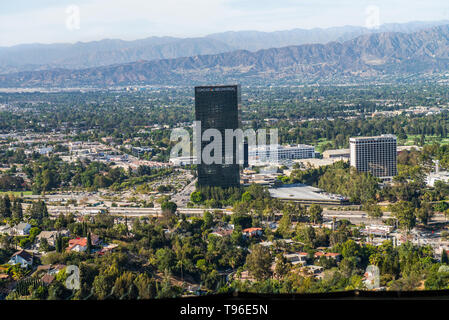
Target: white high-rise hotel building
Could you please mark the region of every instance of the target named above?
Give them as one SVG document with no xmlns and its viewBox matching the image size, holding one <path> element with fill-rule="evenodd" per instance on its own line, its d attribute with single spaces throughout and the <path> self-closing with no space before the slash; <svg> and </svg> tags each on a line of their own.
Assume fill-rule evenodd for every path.
<svg viewBox="0 0 449 320">
<path fill-rule="evenodd" d="M 397 175 L 397 138 L 393 135 L 380 135 L 382 136 L 366 137 L 355 137 L 349 139 L 350 145 L 350 164 L 361 172 L 369 172 L 374 176 L 383 179 L 391 179 L 392 177 Z"/>
</svg>

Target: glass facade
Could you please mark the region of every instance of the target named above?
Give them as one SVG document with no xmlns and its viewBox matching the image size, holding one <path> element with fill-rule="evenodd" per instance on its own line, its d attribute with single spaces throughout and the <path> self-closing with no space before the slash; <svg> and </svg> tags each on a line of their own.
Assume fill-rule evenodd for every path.
<svg viewBox="0 0 449 320">
<path fill-rule="evenodd" d="M 198 164 L 198 182 L 199 186 L 216 186 L 224 188 L 239 186 L 240 182 L 239 167 L 236 157 L 236 151 L 237 147 L 234 140 L 233 157 L 233 164 L 225 164 L 225 129 L 239 129 L 239 123 L 240 85 L 227 85 L 225 86 L 203 86 L 195 87 L 195 120 L 201 122 L 201 136 L 203 136 L 204 131 L 208 129 L 216 129 L 221 133 L 222 139 L 222 147 L 221 164 L 203 164 L 205 163 Z M 211 141 L 201 141 L 201 155 L 204 148 Z"/>
</svg>

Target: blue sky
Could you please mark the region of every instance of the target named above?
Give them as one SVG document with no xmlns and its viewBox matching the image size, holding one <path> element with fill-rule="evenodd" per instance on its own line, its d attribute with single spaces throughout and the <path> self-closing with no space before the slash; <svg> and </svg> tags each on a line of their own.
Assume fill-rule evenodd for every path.
<svg viewBox="0 0 449 320">
<path fill-rule="evenodd" d="M 225 31 L 248 30 L 273 31 L 297 28 L 307 28 L 352 25 L 364 26 L 367 20 L 366 7 L 375 6 L 379 9 L 379 23 L 418 21 L 426 21 L 449 20 L 449 1 L 445 0 L 331 0 L 157 0 L 15 0 L 0 2 L 0 46 L 8 46 L 25 43 L 46 43 L 88 41 L 110 38 L 119 38 L 129 40 L 151 36 L 175 36 L 190 37 Z"/>
</svg>

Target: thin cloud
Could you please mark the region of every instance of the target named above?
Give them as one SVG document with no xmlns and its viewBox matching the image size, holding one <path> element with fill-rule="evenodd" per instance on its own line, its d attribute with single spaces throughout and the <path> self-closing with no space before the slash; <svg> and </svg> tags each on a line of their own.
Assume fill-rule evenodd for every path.
<svg viewBox="0 0 449 320">
<path fill-rule="evenodd" d="M 429 0 L 425 1 L 385 0 L 343 0 L 339 1 L 329 0 L 300 1 L 288 0 L 273 1 L 261 0 L 167 0 L 160 1 L 122 0 L 57 0 L 32 1 L 28 0 L 17 0 L 17 6 L 8 5 L 9 1 L 0 5 L 0 46 L 6 46 L 22 43 L 39 42 L 43 43 L 89 41 L 107 38 L 120 38 L 129 40 L 151 36 L 173 36 L 190 37 L 231 30 L 250 30 L 271 31 L 298 28 L 307 28 L 352 25 L 365 25 L 365 8 L 369 5 L 379 6 L 381 23 L 402 22 L 417 20 L 427 21 L 449 19 L 449 3 L 445 1 Z M 65 11 L 68 5 L 77 5 L 80 9 L 80 29 L 68 30 L 66 26 L 67 15 Z"/>
</svg>

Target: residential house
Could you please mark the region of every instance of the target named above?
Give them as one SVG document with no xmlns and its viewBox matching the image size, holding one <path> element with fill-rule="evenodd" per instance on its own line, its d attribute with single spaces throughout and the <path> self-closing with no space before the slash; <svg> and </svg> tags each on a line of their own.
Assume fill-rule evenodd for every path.
<svg viewBox="0 0 449 320">
<path fill-rule="evenodd" d="M 55 276 L 47 273 L 48 274 L 46 274 L 41 277 L 41 281 L 46 285 L 50 285 L 55 279 Z"/>
<path fill-rule="evenodd" d="M 26 236 L 24 235 L 29 235 L 29 232 L 31 228 L 31 225 L 27 223 L 23 222 L 22 222 L 12 228 L 15 234 L 15 235 Z"/>
<path fill-rule="evenodd" d="M 106 253 L 114 251 L 118 246 L 118 244 L 110 244 L 105 246 L 97 253 L 100 255 L 104 255 Z"/>
<path fill-rule="evenodd" d="M 7 224 L 3 226 L 0 226 L 0 233 L 4 234 L 13 235 L 17 235 L 21 236 L 28 235 L 31 228 L 31 225 L 27 223 L 23 222 L 13 227 Z"/>
<path fill-rule="evenodd" d="M 11 233 L 11 228 L 9 224 L 5 224 L 7 225 L 0 226 L 0 234 L 6 234 L 10 235 Z"/>
<path fill-rule="evenodd" d="M 0 280 L 8 280 L 9 279 L 9 275 L 7 274 L 2 274 L 4 273 L 0 274 Z"/>
<path fill-rule="evenodd" d="M 60 231 L 42 231 L 37 237 L 37 246 L 39 247 L 42 240 L 43 239 L 45 238 L 50 246 L 55 246 L 55 242 L 58 234 L 59 234 L 64 237 L 70 236 L 69 235 L 69 231 L 67 230 L 64 230 Z"/>
<path fill-rule="evenodd" d="M 36 270 L 33 274 L 33 276 L 35 275 L 43 272 L 48 273 L 49 269 L 50 271 L 51 265 L 52 264 L 47 264 L 49 265 L 39 265 Z"/>
<path fill-rule="evenodd" d="M 229 229 L 218 227 L 220 228 L 215 229 L 211 234 L 221 237 L 228 236 L 232 234 L 233 230 L 234 229 L 227 228 Z"/>
<path fill-rule="evenodd" d="M 53 264 L 50 264 L 46 265 L 42 265 L 38 266 L 36 270 L 33 274 L 33 276 L 38 276 L 44 274 L 55 275 L 59 273 L 60 271 L 66 267 L 66 265 L 61 264 L 51 265 Z"/>
<path fill-rule="evenodd" d="M 316 252 L 313 257 L 318 259 L 323 256 L 325 256 L 324 257 L 329 259 L 329 258 L 333 259 L 337 261 L 340 261 L 341 259 L 341 254 L 339 253 L 332 253 Z"/>
<path fill-rule="evenodd" d="M 17 252 L 13 254 L 13 255 L 7 263 L 11 265 L 20 264 L 22 268 L 26 268 L 32 265 L 33 263 L 33 255 L 24 250 L 21 250 Z"/>
<path fill-rule="evenodd" d="M 65 251 L 69 252 L 71 251 L 78 252 L 83 252 L 87 250 L 87 240 L 86 236 L 81 238 L 80 237 L 73 239 L 69 240 L 69 244 Z M 91 235 L 91 242 L 92 246 L 96 246 L 100 245 L 101 241 L 98 236 L 94 235 Z"/>
<path fill-rule="evenodd" d="M 275 244 L 273 242 L 269 241 L 265 241 L 261 242 L 258 244 L 264 247 L 271 247 Z"/>
<path fill-rule="evenodd" d="M 52 265 L 49 271 L 48 272 L 49 274 L 54 275 L 58 274 L 59 272 L 65 268 L 66 268 L 66 265 L 60 264 L 55 264 L 57 265 Z"/>
<path fill-rule="evenodd" d="M 303 265 L 307 264 L 307 253 L 299 252 L 300 253 L 284 254 L 284 257 L 293 265 L 299 264 Z"/>
<path fill-rule="evenodd" d="M 303 268 L 306 274 L 311 275 L 316 278 L 321 278 L 324 270 L 324 268 L 320 266 L 311 265 Z"/>
<path fill-rule="evenodd" d="M 262 228 L 258 228 L 252 227 L 254 228 L 247 228 L 243 230 L 242 231 L 243 236 L 249 238 L 262 235 Z"/>
<path fill-rule="evenodd" d="M 279 225 L 277 222 L 273 221 L 263 221 L 262 224 L 267 227 L 273 230 L 277 229 Z"/>
<path fill-rule="evenodd" d="M 66 249 L 67 252 L 72 252 L 70 251 L 79 252 L 83 252 L 87 250 L 87 238 L 83 237 L 84 238 L 77 238 L 69 240 L 69 243 L 67 248 Z"/>
</svg>

